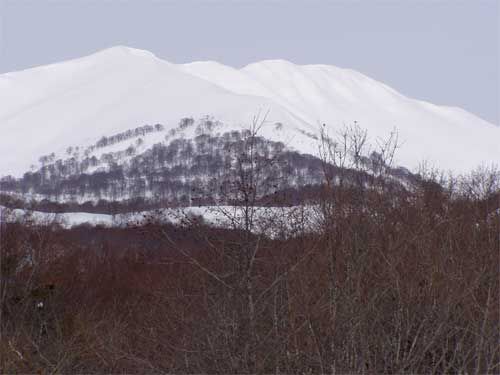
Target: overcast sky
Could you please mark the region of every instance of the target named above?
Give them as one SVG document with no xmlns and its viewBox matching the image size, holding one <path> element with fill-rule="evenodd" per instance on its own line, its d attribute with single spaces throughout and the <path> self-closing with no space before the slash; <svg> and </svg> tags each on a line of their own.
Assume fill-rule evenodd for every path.
<svg viewBox="0 0 500 375">
<path fill-rule="evenodd" d="M 179 63 L 197 60 L 214 60 L 237 67 L 263 59 L 282 58 L 299 64 L 320 63 L 355 69 L 396 89 L 406 95 L 438 104 L 460 106 L 494 123 L 499 124 L 499 68 L 500 0 L 457 0 L 331 1 L 305 0 L 301 1 L 229 0 L 209 1 L 171 0 L 109 1 L 75 0 L 58 1 L 38 0 L 0 0 L 0 73 L 21 69 L 82 56 L 113 45 L 125 45 L 149 50 L 168 61 Z"/>
</svg>

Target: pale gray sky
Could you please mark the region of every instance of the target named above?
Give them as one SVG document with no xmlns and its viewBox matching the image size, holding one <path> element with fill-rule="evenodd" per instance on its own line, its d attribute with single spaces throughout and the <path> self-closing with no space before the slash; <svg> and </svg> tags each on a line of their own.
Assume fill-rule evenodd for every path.
<svg viewBox="0 0 500 375">
<path fill-rule="evenodd" d="M 355 69 L 396 89 L 406 95 L 438 104 L 460 106 L 494 123 L 499 124 L 499 68 L 500 0 L 463 0 L 323 1 L 207 0 L 203 1 L 185 0 L 96 1 L 90 0 L 0 0 L 0 73 L 22 69 L 81 56 L 118 44 L 150 50 L 161 58 L 178 63 L 196 60 L 214 60 L 237 67 L 262 59 L 279 58 L 298 63 L 324 63 Z"/>
</svg>

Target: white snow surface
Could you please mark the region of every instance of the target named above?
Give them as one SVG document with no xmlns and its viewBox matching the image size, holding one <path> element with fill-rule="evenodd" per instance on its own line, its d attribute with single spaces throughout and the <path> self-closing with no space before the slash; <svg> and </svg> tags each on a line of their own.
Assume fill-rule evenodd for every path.
<svg viewBox="0 0 500 375">
<path fill-rule="evenodd" d="M 58 224 L 65 228 L 70 228 L 84 224 L 92 226 L 119 227 L 140 226 L 148 222 L 167 223 L 178 225 L 188 225 L 194 223 L 197 218 L 202 218 L 205 224 L 215 227 L 231 229 L 243 229 L 245 220 L 244 208 L 236 206 L 212 206 L 173 208 L 166 208 L 148 211 L 133 212 L 115 215 L 80 212 L 58 213 L 52 213 L 19 209 L 10 209 L 0 206 L 0 221 L 9 222 L 31 223 L 42 225 Z M 253 219 L 251 228 L 253 232 L 275 237 L 281 235 L 291 235 L 313 231 L 319 221 L 317 206 L 308 206 L 274 207 L 256 207 L 251 210 Z"/>
<path fill-rule="evenodd" d="M 385 138 L 393 129 L 397 130 L 402 144 L 396 162 L 414 170 L 424 161 L 442 169 L 463 173 L 482 164 L 500 164 L 500 128 L 459 108 L 438 106 L 406 97 L 393 89 L 356 71 L 325 65 L 297 65 L 287 61 L 277 60 L 262 61 L 237 69 L 214 62 L 197 62 L 186 64 L 171 64 L 146 51 L 118 46 L 78 59 L 0 75 L 0 176 L 9 174 L 18 176 L 27 171 L 41 156 L 52 152 L 61 153 L 69 146 L 87 146 L 103 136 L 108 136 L 146 124 L 162 123 L 167 130 L 175 128 L 182 117 L 201 118 L 208 115 L 224 123 L 227 129 L 240 129 L 249 125 L 256 114 L 268 113 L 266 124 L 260 134 L 274 140 L 282 141 L 288 146 L 304 153 L 317 154 L 318 143 L 306 134 L 317 134 L 323 123 L 331 134 L 355 121 L 368 132 L 372 139 Z M 162 141 L 166 133 L 151 135 Z M 278 122 L 283 124 L 281 131 L 274 126 Z"/>
</svg>

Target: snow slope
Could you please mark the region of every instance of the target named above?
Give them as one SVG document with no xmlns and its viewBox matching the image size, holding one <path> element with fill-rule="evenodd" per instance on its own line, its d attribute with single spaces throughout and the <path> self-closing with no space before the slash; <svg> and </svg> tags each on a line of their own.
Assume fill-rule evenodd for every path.
<svg viewBox="0 0 500 375">
<path fill-rule="evenodd" d="M 109 135 L 147 124 L 161 123 L 168 129 L 176 127 L 180 118 L 212 116 L 230 128 L 239 128 L 250 124 L 254 115 L 269 111 L 267 124 L 262 131 L 262 135 L 283 142 L 300 151 L 315 154 L 318 142 L 305 134 L 317 133 L 321 124 L 326 123 L 330 133 L 355 121 L 368 130 L 372 138 L 384 137 L 396 127 L 403 145 L 399 153 L 398 163 L 414 169 L 424 159 L 441 168 L 464 171 L 483 163 L 500 163 L 500 128 L 458 108 L 442 107 L 405 97 L 394 90 L 355 71 L 324 65 L 297 65 L 281 60 L 261 61 L 237 70 L 215 62 L 197 62 L 189 64 L 174 64 L 161 60 L 149 52 L 125 47 L 114 47 L 86 57 L 55 64 L 0 75 L 0 176 L 8 174 L 20 175 L 36 163 L 39 156 L 62 151 L 69 146 L 91 144 L 104 135 Z M 275 122 L 283 123 L 282 131 L 277 130 Z M 158 134 L 158 141 L 163 140 L 165 135 Z"/>
<path fill-rule="evenodd" d="M 326 65 L 307 65 L 301 66 L 280 60 L 270 60 L 251 64 L 239 70 L 229 68 L 212 62 L 185 64 L 183 69 L 191 74 L 211 81 L 232 91 L 244 94 L 259 95 L 270 99 L 287 109 L 308 124 L 320 124 L 325 123 L 331 128 L 339 128 L 344 124 L 352 124 L 355 120 L 375 138 L 384 137 L 396 128 L 403 145 L 399 151 L 399 162 L 414 169 L 422 161 L 428 161 L 441 168 L 462 171 L 470 169 L 482 163 L 500 163 L 500 127 L 491 124 L 459 108 L 439 106 L 405 97 L 393 89 L 355 71 Z"/>
</svg>

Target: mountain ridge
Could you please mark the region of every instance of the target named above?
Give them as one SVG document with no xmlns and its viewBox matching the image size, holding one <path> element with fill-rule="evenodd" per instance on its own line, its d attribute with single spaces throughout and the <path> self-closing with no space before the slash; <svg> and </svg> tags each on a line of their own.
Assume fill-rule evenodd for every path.
<svg viewBox="0 0 500 375">
<path fill-rule="evenodd" d="M 213 116 L 233 128 L 240 128 L 251 123 L 254 114 L 268 112 L 269 127 L 263 130 L 264 136 L 281 141 L 285 135 L 291 147 L 312 155 L 317 149 L 317 142 L 303 134 L 317 134 L 322 124 L 326 124 L 330 134 L 356 121 L 375 139 L 383 137 L 396 128 L 403 142 L 398 163 L 415 170 L 422 160 L 429 160 L 441 168 L 457 171 L 469 170 L 479 164 L 500 162 L 500 128 L 460 108 L 440 106 L 406 97 L 390 87 L 353 70 L 322 64 L 297 65 L 285 60 L 262 60 L 237 69 L 212 61 L 175 64 L 162 60 L 150 52 L 123 46 L 117 46 L 80 58 L 0 75 L 0 101 L 7 104 L 0 109 L 0 127 L 5 135 L 0 142 L 0 174 L 21 175 L 39 156 L 54 150 L 94 141 L 100 137 L 149 123 L 163 123 L 169 128 L 177 125 L 179 118 Z M 277 122 L 284 124 L 284 131 L 278 134 L 270 128 Z M 25 141 L 21 151 L 15 143 Z"/>
</svg>

